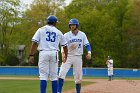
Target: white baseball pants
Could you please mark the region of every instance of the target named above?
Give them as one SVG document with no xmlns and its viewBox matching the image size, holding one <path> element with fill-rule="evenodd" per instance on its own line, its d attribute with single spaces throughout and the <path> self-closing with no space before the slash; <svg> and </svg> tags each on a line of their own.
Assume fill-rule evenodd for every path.
<svg viewBox="0 0 140 93">
<path fill-rule="evenodd" d="M 108 76 L 112 76 L 113 74 L 113 67 L 109 67 L 108 70 Z"/>
<path fill-rule="evenodd" d="M 57 80 L 58 74 L 58 52 L 56 51 L 40 51 L 39 56 L 39 64 L 38 62 L 39 70 L 40 80 L 47 80 L 48 78 L 48 76 L 50 76 L 50 80 L 52 81 Z"/>
<path fill-rule="evenodd" d="M 60 68 L 59 78 L 65 79 L 67 73 L 71 66 L 73 65 L 73 72 L 74 78 L 76 83 L 82 80 L 82 74 L 83 76 L 82 69 L 82 56 L 68 56 L 67 59 L 66 63 L 62 63 L 61 67 Z"/>
</svg>

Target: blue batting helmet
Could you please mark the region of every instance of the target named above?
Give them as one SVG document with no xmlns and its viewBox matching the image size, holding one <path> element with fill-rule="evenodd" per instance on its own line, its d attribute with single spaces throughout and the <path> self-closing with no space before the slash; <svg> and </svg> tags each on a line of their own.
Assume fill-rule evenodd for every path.
<svg viewBox="0 0 140 93">
<path fill-rule="evenodd" d="M 74 24 L 78 27 L 79 27 L 79 23 L 77 19 L 75 18 L 71 19 L 69 22 L 69 26 L 73 24 Z"/>
<path fill-rule="evenodd" d="M 49 17 L 48 15 L 47 22 L 56 23 L 57 21 L 57 17 L 53 15 L 50 15 Z"/>
</svg>

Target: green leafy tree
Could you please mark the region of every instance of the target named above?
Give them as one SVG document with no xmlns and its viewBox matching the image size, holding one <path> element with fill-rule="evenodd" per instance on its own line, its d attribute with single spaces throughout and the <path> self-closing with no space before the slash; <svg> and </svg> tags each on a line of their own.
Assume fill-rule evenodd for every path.
<svg viewBox="0 0 140 93">
<path fill-rule="evenodd" d="M 75 17 L 80 21 L 80 30 L 84 31 L 87 35 L 91 44 L 92 48 L 92 52 L 93 54 L 92 59 L 93 57 L 94 66 L 99 67 L 104 67 L 106 66 L 105 62 L 108 55 L 111 55 L 114 59 L 115 68 L 116 67 L 127 67 L 126 64 L 127 56 L 126 56 L 128 49 L 127 51 L 127 46 L 128 40 L 127 31 L 130 25 L 132 25 L 132 21 L 130 21 L 132 10 L 132 0 L 91 0 L 85 1 L 77 0 L 73 0 L 71 4 L 65 8 L 65 12 L 69 19 Z"/>
<path fill-rule="evenodd" d="M 12 38 L 15 31 L 17 31 L 17 28 L 16 28 L 19 23 L 20 25 L 20 12 L 21 14 L 20 9 L 20 1 L 18 0 L 1 0 L 0 3 L 0 23 L 1 21 L 0 26 L 0 61 L 1 61 L 0 65 L 6 65 L 6 62 L 5 62 L 8 57 L 8 54 L 14 53 L 15 56 L 16 52 L 11 52 L 11 50 L 15 47 L 14 43 L 16 40 L 14 42 Z"/>
<path fill-rule="evenodd" d="M 68 23 L 71 18 L 76 18 L 78 19 L 80 23 L 80 27 L 79 28 L 80 30 L 85 32 L 88 37 L 90 44 L 91 42 L 92 52 L 92 60 L 88 61 L 83 57 L 84 65 L 84 66 L 105 67 L 106 67 L 105 61 L 107 60 L 107 56 L 110 55 L 113 57 L 114 61 L 114 66 L 117 67 L 133 67 L 137 68 L 140 67 L 139 61 L 140 61 L 139 55 L 140 51 L 139 48 L 140 42 L 139 44 L 140 36 L 139 38 L 140 26 L 139 28 L 140 22 L 139 17 L 140 1 L 138 0 L 73 0 L 70 5 L 66 6 L 65 7 L 64 0 L 51 0 L 34 0 L 29 9 L 28 9 L 23 13 L 22 18 L 20 23 L 15 25 L 16 29 L 12 30 L 12 34 L 8 35 L 5 35 L 5 39 L 2 38 L 4 37 L 0 37 L 0 42 L 3 42 L 3 40 L 8 40 L 8 42 L 4 45 L 13 44 L 11 43 L 18 44 L 24 44 L 27 46 L 26 49 L 27 55 L 28 55 L 31 42 L 31 39 L 36 30 L 40 27 L 44 25 L 46 25 L 46 18 L 47 16 L 52 14 L 57 16 L 59 20 L 57 27 L 64 33 L 70 30 L 69 29 Z M 3 30 L 8 32 L 12 27 L 8 25 L 8 30 Z M 2 35 L 2 30 L 4 28 L 0 28 L 1 32 L 0 34 Z M 3 47 L 2 43 L 0 43 L 2 48 Z M 4 59 L 2 56 L 0 60 Z M 7 39 L 10 38 L 10 40 Z M 85 52 L 84 55 L 86 54 Z M 84 63 L 87 62 L 89 63 Z"/>
<path fill-rule="evenodd" d="M 19 0 L 1 0 L 0 3 L 0 7 L 1 5 L 0 10 L 0 15 L 1 13 L 0 18 L 0 23 L 1 21 L 0 26 L 0 54 L 3 55 L 7 55 L 9 51 L 8 52 L 9 48 L 10 46 L 11 48 L 10 41 L 10 37 L 15 29 L 16 29 L 16 25 L 20 22 L 19 19 L 20 19 L 19 14 L 20 13 L 19 10 L 20 3 Z"/>
<path fill-rule="evenodd" d="M 46 25 L 46 18 L 50 15 L 55 15 L 59 18 L 57 19 L 62 19 L 58 17 L 63 17 L 63 15 L 57 15 L 63 13 L 63 9 L 62 6 L 65 6 L 64 1 L 65 0 L 57 0 L 59 1 L 53 0 L 34 0 L 32 4 L 31 3 L 30 8 L 25 11 L 23 15 L 21 24 L 18 25 L 19 29 L 21 29 L 21 31 L 17 33 L 16 37 L 21 39 L 18 40 L 19 43 L 23 43 L 27 46 L 26 49 L 26 56 L 30 55 L 28 54 L 29 52 L 31 43 L 31 39 L 32 37 L 39 27 Z M 59 25 L 62 23 L 60 22 L 62 21 L 58 20 L 59 21 Z"/>
<path fill-rule="evenodd" d="M 140 68 L 140 62 L 139 64 L 140 59 L 139 54 L 140 56 L 140 41 L 139 43 L 140 39 L 140 25 L 139 27 L 140 23 L 140 11 L 139 13 L 140 5 L 140 1 L 138 0 L 133 0 L 135 1 L 131 2 L 132 6 L 132 13 L 131 13 L 129 21 L 124 22 L 131 25 L 127 25 L 123 26 L 127 28 L 127 38 L 128 38 L 127 42 L 127 46 L 126 50 L 127 48 L 126 59 L 126 63 L 128 67 L 139 68 Z M 130 23 L 131 21 L 131 24 Z"/>
</svg>

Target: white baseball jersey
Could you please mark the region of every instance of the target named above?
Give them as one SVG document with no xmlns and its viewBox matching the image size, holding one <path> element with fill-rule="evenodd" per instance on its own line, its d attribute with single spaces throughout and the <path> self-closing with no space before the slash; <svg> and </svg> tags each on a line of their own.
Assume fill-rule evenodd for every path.
<svg viewBox="0 0 140 93">
<path fill-rule="evenodd" d="M 85 47 L 88 43 L 89 45 L 89 42 L 87 38 L 87 37 L 84 32 L 80 31 L 77 31 L 79 32 L 75 35 L 70 31 L 66 33 L 65 32 L 64 36 L 66 39 L 68 43 L 67 47 L 68 45 L 68 56 L 78 55 L 82 55 L 83 53 L 83 44 Z"/>
<path fill-rule="evenodd" d="M 51 26 L 47 25 L 46 26 L 39 28 L 35 34 L 32 39 L 33 42 L 37 42 L 38 44 L 38 50 L 40 51 L 41 50 L 48 51 L 55 50 L 53 51 L 58 51 L 59 49 L 58 44 L 59 46 L 59 42 L 61 46 L 66 46 L 67 43 L 66 40 L 63 35 L 61 31 L 59 31 L 55 26 Z"/>
<path fill-rule="evenodd" d="M 57 80 L 58 64 L 58 52 L 59 48 L 58 45 L 60 44 L 61 46 L 65 46 L 67 43 L 65 38 L 64 37 L 64 36 L 61 31 L 60 31 L 54 26 L 46 25 L 46 26 L 39 28 L 36 32 L 32 39 L 33 42 L 37 42 L 38 44 L 38 50 L 40 51 L 39 54 L 39 60 L 38 64 L 40 77 L 40 80 L 47 80 L 48 78 L 49 75 L 51 80 L 52 81 Z"/>
<path fill-rule="evenodd" d="M 113 67 L 113 60 L 111 59 L 106 61 L 109 62 L 107 64 L 108 68 Z"/>
<path fill-rule="evenodd" d="M 78 31 L 78 33 L 76 35 L 74 34 L 70 31 L 66 33 L 65 32 L 64 36 L 66 39 L 68 43 L 67 48 L 68 46 L 68 57 L 66 63 L 62 63 L 60 70 L 59 77 L 63 79 L 65 78 L 67 73 L 71 66 L 72 64 L 73 66 L 73 73 L 75 81 L 76 82 L 78 82 L 82 80 L 82 74 L 83 76 L 82 71 L 82 58 L 83 50 L 83 46 L 89 44 L 87 37 L 84 32 L 80 31 Z"/>
<path fill-rule="evenodd" d="M 114 60 L 111 59 L 107 60 L 108 64 L 107 62 L 108 70 L 108 76 L 114 75 L 113 74 L 113 61 Z"/>
</svg>

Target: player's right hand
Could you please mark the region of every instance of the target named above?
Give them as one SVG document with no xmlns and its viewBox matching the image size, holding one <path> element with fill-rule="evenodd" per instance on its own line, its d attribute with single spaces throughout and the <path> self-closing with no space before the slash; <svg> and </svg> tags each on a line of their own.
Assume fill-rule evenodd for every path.
<svg viewBox="0 0 140 93">
<path fill-rule="evenodd" d="M 29 56 L 28 61 L 30 63 L 34 63 L 34 56 Z"/>
<path fill-rule="evenodd" d="M 62 62 L 65 63 L 67 59 L 64 57 L 62 57 Z"/>
<path fill-rule="evenodd" d="M 65 63 L 67 59 L 67 57 L 66 57 L 64 52 L 62 52 L 62 62 Z"/>
</svg>

